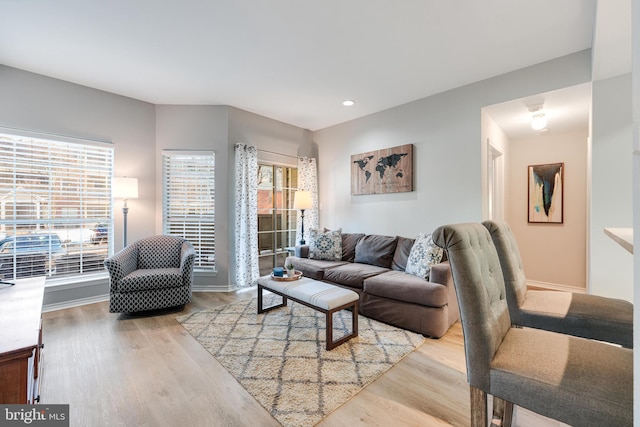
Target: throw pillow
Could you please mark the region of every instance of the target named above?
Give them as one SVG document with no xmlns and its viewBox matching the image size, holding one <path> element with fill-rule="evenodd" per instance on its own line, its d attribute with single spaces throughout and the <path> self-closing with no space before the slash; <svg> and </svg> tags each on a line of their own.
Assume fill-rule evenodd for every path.
<svg viewBox="0 0 640 427">
<path fill-rule="evenodd" d="M 397 236 L 367 235 L 358 240 L 355 249 L 355 257 L 354 262 L 359 263 L 372 265 L 386 268 L 390 268 L 398 240 Z"/>
<path fill-rule="evenodd" d="M 328 231 L 322 232 L 316 229 L 311 229 L 309 232 L 310 239 L 309 246 L 309 259 L 326 260 L 339 261 L 342 256 L 342 245 L 341 230 Z"/>
<path fill-rule="evenodd" d="M 420 233 L 416 239 L 410 252 L 407 262 L 405 272 L 426 279 L 428 279 L 431 266 L 440 262 L 443 255 L 443 249 L 435 245 L 430 234 Z"/>
<path fill-rule="evenodd" d="M 342 233 L 342 260 L 349 262 L 354 262 L 355 256 L 355 250 L 357 243 L 366 234 L 358 233 Z"/>
<path fill-rule="evenodd" d="M 408 258 L 414 243 L 416 239 L 412 239 L 399 236 L 391 266 L 392 270 L 401 271 L 405 271 Z"/>
</svg>

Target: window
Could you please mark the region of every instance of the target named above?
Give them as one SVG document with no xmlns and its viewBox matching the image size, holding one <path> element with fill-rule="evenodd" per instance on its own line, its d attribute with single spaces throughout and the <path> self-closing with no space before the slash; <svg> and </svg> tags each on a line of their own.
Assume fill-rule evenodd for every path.
<svg viewBox="0 0 640 427">
<path fill-rule="evenodd" d="M 34 276 L 45 275 L 51 278 L 104 271 L 103 260 L 111 253 L 112 241 L 112 225 L 111 181 L 113 166 L 113 149 L 111 144 L 69 141 L 65 138 L 46 139 L 35 136 L 19 135 L 0 133 L 0 279 L 9 280 Z"/>
<path fill-rule="evenodd" d="M 295 245 L 295 241 L 297 225 L 297 211 L 293 209 L 293 199 L 297 186 L 297 168 L 263 163 L 259 163 L 258 170 L 258 242 L 260 275 L 268 274 L 275 266 L 283 266 L 286 258 Z"/>
<path fill-rule="evenodd" d="M 163 154 L 163 233 L 175 235 L 184 237 L 192 243 L 196 251 L 195 269 L 200 270 L 214 270 L 215 266 L 215 190 L 215 152 L 173 151 L 165 150 Z"/>
</svg>

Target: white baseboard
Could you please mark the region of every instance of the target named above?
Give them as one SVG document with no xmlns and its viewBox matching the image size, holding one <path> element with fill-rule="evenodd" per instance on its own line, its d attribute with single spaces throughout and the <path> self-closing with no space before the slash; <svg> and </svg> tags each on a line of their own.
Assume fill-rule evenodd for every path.
<svg viewBox="0 0 640 427">
<path fill-rule="evenodd" d="M 192 289 L 193 292 L 232 292 L 237 290 L 238 288 L 237 287 L 222 285 L 218 286 L 214 285 L 207 285 L 205 286 L 193 286 Z"/>
<path fill-rule="evenodd" d="M 43 312 L 53 311 L 76 307 L 100 302 L 109 301 L 109 293 L 104 293 L 104 289 L 108 289 L 108 281 L 95 280 L 90 282 L 89 281 L 72 283 L 67 283 L 63 285 L 58 285 L 48 286 L 45 291 L 46 294 L 62 293 L 65 296 L 57 299 L 62 301 L 44 304 L 43 308 Z M 238 291 L 240 288 L 229 286 L 201 285 L 192 287 L 192 292 L 231 292 Z M 91 293 L 91 290 L 98 294 L 85 297 L 77 298 L 73 297 L 76 292 Z"/>
<path fill-rule="evenodd" d="M 563 291 L 567 292 L 582 293 L 587 293 L 587 290 L 584 288 L 575 287 L 566 285 L 532 280 L 527 280 L 527 285 L 531 287 L 539 288 L 549 290 Z"/>
<path fill-rule="evenodd" d="M 66 309 L 100 302 L 109 301 L 109 295 L 99 295 L 93 297 L 77 299 L 67 301 L 58 303 L 47 304 L 43 306 L 43 312 L 47 312 Z"/>
</svg>

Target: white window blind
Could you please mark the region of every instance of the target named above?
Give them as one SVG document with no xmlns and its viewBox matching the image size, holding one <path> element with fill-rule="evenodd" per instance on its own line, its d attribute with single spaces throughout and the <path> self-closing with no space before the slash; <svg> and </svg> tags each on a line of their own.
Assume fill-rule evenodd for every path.
<svg viewBox="0 0 640 427">
<path fill-rule="evenodd" d="M 202 270 L 213 270 L 215 266 L 215 152 L 187 151 L 175 151 L 165 150 L 163 154 L 163 233 L 181 236 L 192 242 L 196 251 L 196 257 L 195 268 Z"/>
<path fill-rule="evenodd" d="M 107 143 L 76 143 L 67 141 L 0 133 L 0 278 L 5 280 L 42 275 L 53 277 L 74 275 L 104 270 L 103 262 L 110 252 L 112 241 L 112 228 L 111 181 L 113 166 L 113 148 Z"/>
</svg>

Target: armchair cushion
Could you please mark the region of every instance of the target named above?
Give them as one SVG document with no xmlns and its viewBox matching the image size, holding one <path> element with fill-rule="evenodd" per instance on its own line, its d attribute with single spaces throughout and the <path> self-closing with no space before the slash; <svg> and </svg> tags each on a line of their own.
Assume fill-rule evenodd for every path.
<svg viewBox="0 0 640 427">
<path fill-rule="evenodd" d="M 118 292 L 133 292 L 147 290 L 158 289 L 183 286 L 183 279 L 179 268 L 160 268 L 158 269 L 138 269 L 124 277 L 120 282 L 118 288 Z"/>
</svg>

